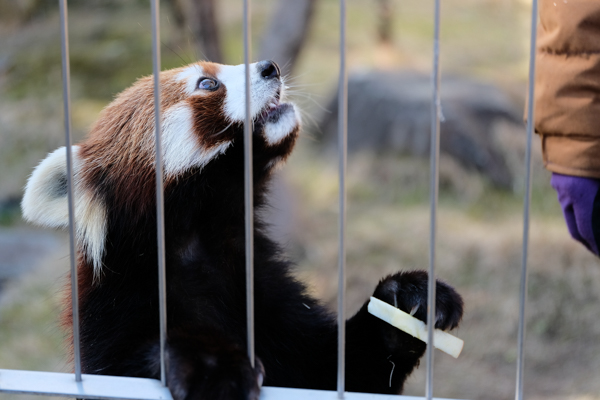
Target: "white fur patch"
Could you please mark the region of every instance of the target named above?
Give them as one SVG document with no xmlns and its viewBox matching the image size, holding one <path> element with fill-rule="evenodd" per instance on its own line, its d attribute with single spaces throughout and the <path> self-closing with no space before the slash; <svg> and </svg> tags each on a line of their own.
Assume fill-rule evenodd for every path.
<svg viewBox="0 0 600 400">
<path fill-rule="evenodd" d="M 222 81 L 227 90 L 227 94 L 224 104 L 224 113 L 230 121 L 237 122 L 244 122 L 246 109 L 245 100 L 245 64 L 241 64 L 236 66 L 222 65 L 217 78 Z M 274 97 L 278 88 L 280 87 L 279 81 L 271 80 L 267 80 L 261 77 L 257 67 L 257 62 L 249 65 L 250 70 L 251 112 L 251 117 L 255 118 L 258 114 Z"/>
<path fill-rule="evenodd" d="M 191 64 L 190 66 L 184 67 L 182 71 L 178 73 L 175 77 L 176 80 L 185 82 L 185 92 L 189 95 L 195 94 L 197 87 L 198 79 L 203 76 L 204 72 L 202 67 L 198 64 Z"/>
<path fill-rule="evenodd" d="M 190 146 L 194 142 L 192 130 L 191 111 L 177 107 L 173 112 L 168 111 L 163 124 L 171 126 L 164 129 L 165 135 L 169 134 L 171 144 L 166 145 L 165 154 L 172 162 L 166 161 L 166 171 L 175 173 L 197 165 L 206 165 L 205 161 L 199 161 L 200 151 L 194 146 Z M 245 92 L 245 63 L 236 66 L 224 65 L 219 66 L 217 79 L 219 79 L 226 88 L 226 97 L 224 101 L 224 113 L 229 122 L 245 122 L 246 103 Z M 249 65 L 250 70 L 251 100 L 251 118 L 255 119 L 274 99 L 279 89 L 282 100 L 284 95 L 284 88 L 280 80 L 262 78 L 257 62 Z M 300 122 L 300 116 L 294 106 L 294 111 L 283 114 L 277 123 L 266 123 L 265 129 L 266 141 L 274 146 L 287 136 Z M 193 64 L 180 71 L 176 76 L 176 80 L 185 81 L 186 92 L 190 95 L 198 93 L 196 86 L 198 79 L 204 74 L 201 65 Z M 216 154 L 203 153 L 202 158 L 213 158 Z"/>
<path fill-rule="evenodd" d="M 297 127 L 300 123 L 300 115 L 294 106 L 287 112 L 281 115 L 276 123 L 271 123 L 267 122 L 264 129 L 265 137 L 268 144 L 275 145 L 279 143 Z"/>
<path fill-rule="evenodd" d="M 21 205 L 24 218 L 29 221 L 44 226 L 58 228 L 67 227 L 69 223 L 66 181 L 66 148 L 61 147 L 48 155 L 35 169 L 27 183 L 24 196 Z M 87 256 L 93 263 L 95 276 L 100 273 L 106 233 L 106 211 L 104 205 L 88 190 L 82 185 L 80 173 L 82 164 L 78 156 L 79 146 L 72 146 L 72 152 L 73 156 L 75 225 L 76 229 L 77 242 Z"/>
<path fill-rule="evenodd" d="M 226 149 L 230 146 L 231 142 L 227 142 L 211 148 L 207 149 L 202 146 L 197 135 L 195 135 L 193 128 L 193 113 L 190 107 L 186 105 L 178 105 L 167 110 L 164 115 L 162 126 L 162 138 L 165 173 L 168 177 L 174 177 L 194 167 L 203 167 L 211 160 L 218 155 L 224 153 Z"/>
</svg>

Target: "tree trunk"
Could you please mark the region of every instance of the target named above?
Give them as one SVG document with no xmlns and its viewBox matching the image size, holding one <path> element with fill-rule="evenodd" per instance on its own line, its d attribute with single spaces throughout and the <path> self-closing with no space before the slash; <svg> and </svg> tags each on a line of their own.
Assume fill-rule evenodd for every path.
<svg viewBox="0 0 600 400">
<path fill-rule="evenodd" d="M 380 43 L 387 44 L 391 44 L 393 35 L 393 16 L 392 5 L 390 0 L 379 0 L 378 15 L 378 38 Z"/>
<path fill-rule="evenodd" d="M 314 10 L 316 1 L 314 0 L 280 0 L 276 10 L 267 29 L 263 35 L 260 48 L 258 60 L 269 59 L 277 62 L 280 66 L 283 75 L 290 73 L 295 65 L 296 60 L 305 41 Z"/>
<path fill-rule="evenodd" d="M 196 48 L 199 52 L 202 59 L 219 63 L 223 62 L 219 30 L 219 26 L 217 18 L 217 0 L 171 0 L 176 20 L 178 24 L 182 25 L 185 29 L 189 28 L 192 32 Z"/>
</svg>

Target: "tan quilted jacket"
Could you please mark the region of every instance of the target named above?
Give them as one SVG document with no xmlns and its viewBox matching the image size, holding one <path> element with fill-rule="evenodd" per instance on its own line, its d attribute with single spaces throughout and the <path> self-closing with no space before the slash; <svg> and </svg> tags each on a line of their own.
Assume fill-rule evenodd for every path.
<svg viewBox="0 0 600 400">
<path fill-rule="evenodd" d="M 600 0 L 540 0 L 540 22 L 538 31 L 535 90 L 535 127 L 542 140 L 543 155 L 546 168 L 554 172 L 571 175 L 600 178 Z"/>
</svg>

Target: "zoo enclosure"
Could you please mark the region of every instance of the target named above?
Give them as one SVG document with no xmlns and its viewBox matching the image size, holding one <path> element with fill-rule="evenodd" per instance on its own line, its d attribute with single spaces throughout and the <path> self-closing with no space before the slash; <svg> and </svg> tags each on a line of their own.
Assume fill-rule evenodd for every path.
<svg viewBox="0 0 600 400">
<path fill-rule="evenodd" d="M 160 147 L 160 94 L 158 90 L 160 63 L 158 8 L 158 0 L 151 0 L 152 13 L 153 61 L 155 92 L 157 202 L 158 228 L 161 353 L 161 382 L 148 379 L 82 375 L 80 365 L 76 268 L 75 270 L 75 224 L 73 210 L 69 52 L 66 0 L 59 0 L 61 12 L 61 24 L 64 98 L 69 208 L 73 311 L 73 332 L 75 355 L 75 374 L 68 374 L 7 370 L 0 370 L 0 392 L 7 392 L 92 398 L 124 398 L 167 399 L 172 398 L 167 388 L 165 359 L 166 317 L 163 192 L 162 187 L 162 153 Z M 358 399 L 365 398 L 393 398 L 390 396 L 346 393 L 344 389 L 344 353 L 345 327 L 345 259 L 346 249 L 345 234 L 346 200 L 345 188 L 347 141 L 346 1 L 340 0 L 340 35 L 339 122 L 338 135 L 339 145 L 339 176 L 340 184 L 338 320 L 339 324 L 338 357 L 338 398 Z M 435 21 L 432 82 L 430 207 L 429 284 L 428 304 L 435 305 L 435 262 L 438 185 L 439 135 L 441 111 L 440 96 L 439 38 L 440 26 L 440 0 L 435 0 Z M 252 200 L 251 141 L 247 139 L 251 136 L 248 66 L 250 61 L 249 26 L 250 0 L 244 0 L 244 56 L 246 68 L 245 180 L 246 202 L 246 250 L 248 337 L 248 356 L 254 364 L 253 273 Z M 525 331 L 525 314 L 527 279 L 527 262 L 531 176 L 531 153 L 533 105 L 530 101 L 528 108 L 526 167 L 526 190 L 524 206 L 523 243 L 518 344 L 517 379 L 514 398 L 519 399 L 523 398 L 523 350 Z M 262 398 L 268 400 L 278 398 L 333 398 L 333 392 L 312 391 L 278 388 L 264 388 Z M 531 19 L 531 45 L 530 49 L 529 98 L 533 98 L 535 40 L 537 16 L 537 1 L 533 0 Z M 433 346 L 428 346 L 426 355 L 427 365 L 426 399 L 433 399 Z M 429 343 L 433 343 L 433 324 L 428 324 Z M 432 320 L 435 313 L 434 307 L 428 307 L 428 319 Z"/>
</svg>

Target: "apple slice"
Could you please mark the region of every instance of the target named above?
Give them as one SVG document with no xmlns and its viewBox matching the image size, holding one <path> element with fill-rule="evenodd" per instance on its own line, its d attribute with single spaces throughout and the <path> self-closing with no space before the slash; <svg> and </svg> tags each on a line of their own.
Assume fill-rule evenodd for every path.
<svg viewBox="0 0 600 400">
<path fill-rule="evenodd" d="M 368 312 L 397 328 L 427 343 L 428 336 L 427 333 L 427 324 L 409 314 L 391 305 L 371 296 L 368 306 Z M 464 341 L 442 330 L 434 329 L 434 346 L 457 359 L 462 350 L 464 345 Z"/>
</svg>

